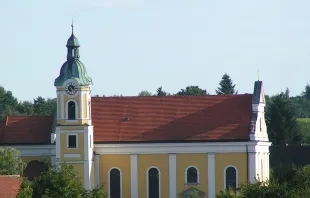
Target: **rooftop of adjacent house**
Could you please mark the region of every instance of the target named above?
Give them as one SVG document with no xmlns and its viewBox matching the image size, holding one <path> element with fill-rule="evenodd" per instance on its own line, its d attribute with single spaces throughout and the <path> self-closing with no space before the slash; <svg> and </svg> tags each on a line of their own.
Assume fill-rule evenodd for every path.
<svg viewBox="0 0 310 198">
<path fill-rule="evenodd" d="M 0 197 L 3 198 L 12 198 L 17 196 L 19 192 L 20 186 L 20 185 L 22 181 L 21 177 L 18 175 L 0 175 Z"/>
<path fill-rule="evenodd" d="M 249 139 L 249 129 L 252 111 L 252 94 L 241 94 L 237 95 L 217 95 L 195 96 L 148 96 L 126 97 L 92 97 L 92 119 L 94 127 L 94 143 L 100 143 L 133 142 L 161 142 L 204 141 L 240 141 Z M 0 144 L 48 144 L 50 141 L 54 117 L 48 116 L 10 116 L 4 119 L 0 127 Z"/>
</svg>

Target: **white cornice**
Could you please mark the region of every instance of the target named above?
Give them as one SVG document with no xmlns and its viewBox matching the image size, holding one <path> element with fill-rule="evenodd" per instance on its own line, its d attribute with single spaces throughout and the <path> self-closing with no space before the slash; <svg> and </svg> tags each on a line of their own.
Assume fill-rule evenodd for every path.
<svg viewBox="0 0 310 198">
<path fill-rule="evenodd" d="M 2 148 L 9 147 L 14 148 L 20 151 L 20 155 L 23 156 L 52 156 L 56 155 L 56 146 L 54 145 L 6 145 L 4 146 L 0 146 L 0 148 Z"/>
<path fill-rule="evenodd" d="M 132 144 L 95 144 L 95 152 L 99 154 L 130 154 L 134 153 L 141 154 L 156 154 L 179 153 L 211 153 L 209 152 L 216 153 L 243 153 L 248 151 L 253 152 L 260 152 L 265 151 L 269 152 L 269 146 L 272 144 L 269 142 L 255 142 L 250 141 L 248 142 L 229 142 L 225 143 L 221 142 L 203 143 L 154 143 Z"/>
</svg>

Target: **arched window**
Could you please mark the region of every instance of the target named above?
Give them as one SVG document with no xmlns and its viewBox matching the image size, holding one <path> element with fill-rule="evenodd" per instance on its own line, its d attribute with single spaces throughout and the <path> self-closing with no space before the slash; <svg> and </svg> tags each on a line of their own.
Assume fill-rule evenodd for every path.
<svg viewBox="0 0 310 198">
<path fill-rule="evenodd" d="M 70 101 L 68 104 L 68 119 L 71 120 L 75 120 L 76 118 L 76 106 L 74 101 Z"/>
<path fill-rule="evenodd" d="M 186 183 L 193 183 L 198 184 L 199 182 L 199 172 L 197 168 L 193 166 L 191 166 L 187 168 L 185 174 L 186 180 L 185 178 Z"/>
<path fill-rule="evenodd" d="M 236 168 L 232 166 L 229 166 L 225 168 L 224 176 L 225 184 L 225 188 L 227 189 L 229 188 L 233 188 L 235 191 L 237 188 L 237 170 Z"/>
<path fill-rule="evenodd" d="M 120 170 L 116 168 L 112 168 L 109 172 L 109 198 L 121 198 L 121 192 L 122 194 L 121 185 L 122 180 L 121 177 L 121 172 Z"/>
<path fill-rule="evenodd" d="M 148 188 L 147 194 L 147 198 L 160 198 L 160 174 L 158 169 L 154 167 L 153 167 L 149 169 L 147 173 L 147 190 Z"/>
</svg>

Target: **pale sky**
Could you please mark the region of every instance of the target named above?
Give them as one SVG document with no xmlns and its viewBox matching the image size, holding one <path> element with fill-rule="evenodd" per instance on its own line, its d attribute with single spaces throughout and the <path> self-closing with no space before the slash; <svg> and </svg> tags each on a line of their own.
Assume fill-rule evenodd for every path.
<svg viewBox="0 0 310 198">
<path fill-rule="evenodd" d="M 310 0 L 157 0 L 29 0 L 25 1 L 15 0 L 0 0 L 0 22 L 1 26 L 0 37 L 0 73 L 1 71 L 0 84 L 10 91 L 20 100 L 31 100 L 38 96 L 53 98 L 57 96 L 53 84 L 66 58 L 66 42 L 71 33 L 71 18 L 75 19 L 75 34 L 81 45 L 80 52 L 81 60 L 86 66 L 88 73 L 92 78 L 94 85 L 91 93 L 102 95 L 136 95 L 142 90 L 154 92 L 161 85 L 166 92 L 174 93 L 190 85 L 198 85 L 213 95 L 223 74 L 227 72 L 236 84 L 239 93 L 253 93 L 253 82 L 258 78 L 257 72 L 264 84 L 265 94 L 276 94 L 288 87 L 293 95 L 300 94 L 310 79 Z"/>
</svg>

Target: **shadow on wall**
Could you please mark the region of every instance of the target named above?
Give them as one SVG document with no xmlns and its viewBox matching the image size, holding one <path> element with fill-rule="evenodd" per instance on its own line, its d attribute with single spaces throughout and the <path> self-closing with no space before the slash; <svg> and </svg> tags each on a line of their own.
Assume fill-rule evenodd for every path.
<svg viewBox="0 0 310 198">
<path fill-rule="evenodd" d="M 23 173 L 25 177 L 27 177 L 29 181 L 32 181 L 36 178 L 34 177 L 38 177 L 42 171 L 43 172 L 47 167 L 46 164 L 43 162 L 39 162 L 38 160 L 34 160 L 28 163 L 26 168 Z"/>
</svg>

